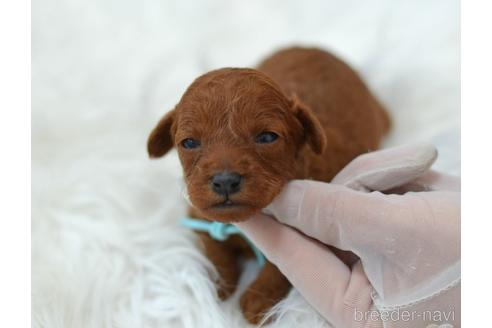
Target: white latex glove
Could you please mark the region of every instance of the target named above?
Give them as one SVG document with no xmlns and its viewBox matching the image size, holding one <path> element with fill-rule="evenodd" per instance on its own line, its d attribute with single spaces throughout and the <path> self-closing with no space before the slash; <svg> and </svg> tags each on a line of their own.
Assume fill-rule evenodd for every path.
<svg viewBox="0 0 492 328">
<path fill-rule="evenodd" d="M 290 182 L 265 211 L 277 219 L 261 214 L 237 225 L 285 275 L 307 300 L 315 308 L 335 327 L 424 327 L 433 323 L 451 323 L 442 327 L 460 327 L 460 179 L 428 170 L 438 155 L 434 147 L 425 145 L 394 148 L 361 155 L 344 168 L 333 180 L 332 184 L 299 180 Z M 326 245 L 353 252 L 361 259 L 349 267 L 333 254 Z"/>
</svg>

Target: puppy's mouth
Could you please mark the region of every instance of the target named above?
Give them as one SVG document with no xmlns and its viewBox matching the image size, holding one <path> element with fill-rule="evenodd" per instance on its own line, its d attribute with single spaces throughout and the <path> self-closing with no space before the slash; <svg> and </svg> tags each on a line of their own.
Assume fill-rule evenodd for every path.
<svg viewBox="0 0 492 328">
<path fill-rule="evenodd" d="M 243 208 L 250 207 L 248 204 L 237 202 L 230 199 L 227 199 L 223 201 L 215 204 L 210 207 L 211 209 L 220 210 L 232 210 L 239 209 Z"/>
<path fill-rule="evenodd" d="M 256 207 L 250 203 L 245 202 L 227 198 L 226 198 L 220 202 L 215 203 L 208 207 L 202 212 L 207 219 L 223 222 L 238 222 L 243 221 L 247 219 L 257 211 Z"/>
</svg>

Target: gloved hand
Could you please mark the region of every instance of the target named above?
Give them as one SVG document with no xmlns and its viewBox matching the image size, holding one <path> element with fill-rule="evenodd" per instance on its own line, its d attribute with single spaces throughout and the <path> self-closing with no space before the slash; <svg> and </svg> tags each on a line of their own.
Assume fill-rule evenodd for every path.
<svg viewBox="0 0 492 328">
<path fill-rule="evenodd" d="M 423 327 L 432 323 L 451 323 L 453 328 L 460 325 L 460 179 L 428 170 L 438 156 L 433 146 L 420 145 L 394 148 L 361 155 L 344 168 L 330 183 L 297 180 L 290 182 L 265 211 L 272 216 L 261 214 L 237 225 L 285 275 L 306 299 L 315 308 L 335 327 Z M 333 254 L 326 245 L 355 253 L 360 259 L 349 267 Z"/>
</svg>

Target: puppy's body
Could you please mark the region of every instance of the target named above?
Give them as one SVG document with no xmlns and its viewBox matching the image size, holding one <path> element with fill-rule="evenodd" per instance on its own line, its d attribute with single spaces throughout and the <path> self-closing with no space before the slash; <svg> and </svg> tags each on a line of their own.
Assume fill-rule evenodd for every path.
<svg viewBox="0 0 492 328">
<path fill-rule="evenodd" d="M 191 84 L 176 107 L 162 119 L 149 137 L 148 150 L 151 157 L 160 157 L 173 146 L 177 147 L 184 171 L 189 194 L 194 207 L 189 210 L 191 216 L 226 222 L 244 220 L 269 204 L 288 180 L 309 178 L 328 182 L 349 162 L 358 155 L 377 148 L 382 137 L 389 129 L 389 119 L 383 109 L 354 71 L 333 55 L 318 49 L 290 48 L 276 53 L 261 63 L 257 70 L 249 69 L 226 68 L 206 73 Z M 291 285 L 274 265 L 268 262 L 256 279 L 241 297 L 241 307 L 247 319 L 253 323 L 259 322 L 265 312 L 286 295 Z M 205 234 L 200 234 L 207 255 L 217 268 L 220 276 L 219 296 L 225 298 L 233 292 L 240 275 L 237 257 L 251 254 L 245 241 L 239 235 L 222 242 L 215 241 Z"/>
</svg>

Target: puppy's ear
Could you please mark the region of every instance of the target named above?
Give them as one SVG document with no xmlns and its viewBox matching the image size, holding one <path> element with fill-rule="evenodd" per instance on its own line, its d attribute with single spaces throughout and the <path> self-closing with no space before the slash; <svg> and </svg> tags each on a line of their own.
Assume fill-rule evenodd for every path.
<svg viewBox="0 0 492 328">
<path fill-rule="evenodd" d="M 293 95 L 291 99 L 293 111 L 296 117 L 304 128 L 304 135 L 308 144 L 316 154 L 321 154 L 325 150 L 327 143 L 327 138 L 324 130 L 321 124 L 312 111 L 308 106 L 301 102 L 297 96 Z"/>
<path fill-rule="evenodd" d="M 173 146 L 172 126 L 175 120 L 176 114 L 175 110 L 172 110 L 165 115 L 151 133 L 148 139 L 147 146 L 148 153 L 151 158 L 157 158 L 162 156 L 170 150 Z"/>
</svg>

